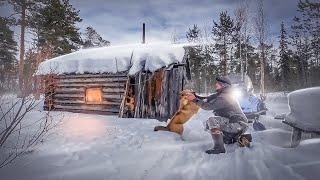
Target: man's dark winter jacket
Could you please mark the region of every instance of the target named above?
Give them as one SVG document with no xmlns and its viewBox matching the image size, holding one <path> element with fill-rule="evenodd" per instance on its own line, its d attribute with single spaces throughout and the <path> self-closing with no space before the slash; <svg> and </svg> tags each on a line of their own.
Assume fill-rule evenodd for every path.
<svg viewBox="0 0 320 180">
<path fill-rule="evenodd" d="M 231 88 L 227 87 L 220 90 L 216 93 L 209 96 L 205 98 L 202 98 L 198 96 L 197 95 L 195 100 L 194 98 L 194 102 L 201 108 L 205 110 L 212 110 L 216 114 L 214 115 L 225 117 L 229 119 L 231 124 L 232 123 L 239 122 L 239 121 L 246 122 L 247 124 L 248 121 L 241 108 L 238 102 L 232 97 Z"/>
</svg>

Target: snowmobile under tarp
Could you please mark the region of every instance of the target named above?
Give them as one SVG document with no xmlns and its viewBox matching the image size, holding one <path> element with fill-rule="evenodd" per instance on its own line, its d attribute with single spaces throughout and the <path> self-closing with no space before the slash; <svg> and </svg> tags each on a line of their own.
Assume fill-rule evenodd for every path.
<svg viewBox="0 0 320 180">
<path fill-rule="evenodd" d="M 251 120 L 260 118 L 260 115 L 265 115 L 267 110 L 266 106 L 264 102 L 265 98 L 261 96 L 260 97 L 256 96 L 253 92 L 254 91 L 251 80 L 248 75 L 244 75 L 242 79 L 241 74 L 230 74 L 229 77 L 232 83 L 233 89 L 233 95 L 238 101 L 243 111 L 247 118 Z"/>
</svg>

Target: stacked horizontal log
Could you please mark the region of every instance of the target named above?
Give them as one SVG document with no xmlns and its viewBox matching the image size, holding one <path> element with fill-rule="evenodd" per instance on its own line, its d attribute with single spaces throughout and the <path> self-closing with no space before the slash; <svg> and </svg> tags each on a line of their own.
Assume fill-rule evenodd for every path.
<svg viewBox="0 0 320 180">
<path fill-rule="evenodd" d="M 125 84 L 127 80 L 127 75 L 123 73 L 116 74 L 99 74 L 95 75 L 93 74 L 71 75 L 63 75 L 55 76 L 54 83 L 47 83 L 51 85 L 45 88 L 51 90 L 51 96 L 46 97 L 46 99 L 51 99 L 46 102 L 50 102 L 53 104 L 49 107 L 49 103 L 45 103 L 45 109 L 49 109 L 76 112 L 94 113 L 101 114 L 112 114 L 117 115 L 119 112 L 120 106 L 125 90 Z M 87 103 L 85 100 L 85 93 L 87 88 L 97 88 L 101 88 L 102 92 L 102 102 L 93 104 Z"/>
</svg>

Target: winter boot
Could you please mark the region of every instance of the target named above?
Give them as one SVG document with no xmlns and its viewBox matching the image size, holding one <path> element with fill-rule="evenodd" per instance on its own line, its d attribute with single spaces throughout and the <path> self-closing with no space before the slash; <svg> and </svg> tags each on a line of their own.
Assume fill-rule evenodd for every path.
<svg viewBox="0 0 320 180">
<path fill-rule="evenodd" d="M 252 142 L 252 138 L 251 134 L 244 134 L 240 135 L 238 139 L 238 143 L 240 147 L 248 147 L 249 149 L 250 145 L 250 142 Z"/>
<path fill-rule="evenodd" d="M 214 146 L 213 149 L 207 150 L 206 153 L 209 154 L 214 154 L 225 153 L 226 151 L 224 145 L 223 136 L 221 131 L 219 131 L 215 130 L 211 132 L 212 134 L 211 133 L 214 142 Z"/>
</svg>

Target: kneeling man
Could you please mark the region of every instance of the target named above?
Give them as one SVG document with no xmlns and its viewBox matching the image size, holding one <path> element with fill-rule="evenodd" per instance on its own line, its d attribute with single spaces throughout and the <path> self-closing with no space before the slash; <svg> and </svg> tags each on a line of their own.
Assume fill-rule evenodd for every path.
<svg viewBox="0 0 320 180">
<path fill-rule="evenodd" d="M 214 154 L 225 153 L 224 143 L 229 144 L 233 143 L 238 141 L 241 146 L 245 146 L 249 147 L 250 143 L 243 134 L 248 128 L 248 121 L 241 108 L 237 100 L 232 97 L 231 88 L 231 80 L 226 76 L 216 78 L 215 89 L 216 89 L 216 93 L 205 98 L 201 98 L 193 94 L 189 94 L 187 98 L 197 104 L 201 108 L 205 110 L 213 110 L 215 116 L 208 119 L 206 123 L 206 127 L 211 133 L 214 143 L 213 149 L 207 150 L 206 153 L 210 154 Z"/>
</svg>

